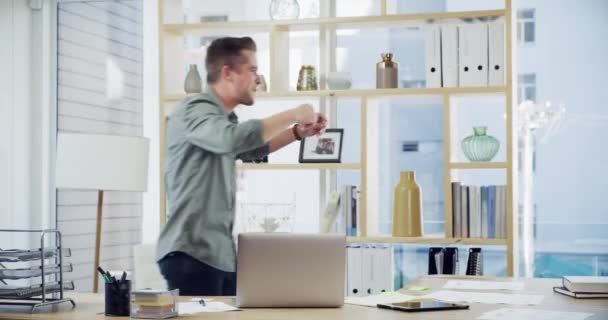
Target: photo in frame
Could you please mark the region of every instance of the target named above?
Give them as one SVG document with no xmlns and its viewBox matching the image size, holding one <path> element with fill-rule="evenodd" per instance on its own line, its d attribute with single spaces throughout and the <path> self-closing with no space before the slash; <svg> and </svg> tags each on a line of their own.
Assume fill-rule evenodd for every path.
<svg viewBox="0 0 608 320">
<path fill-rule="evenodd" d="M 300 144 L 299 163 L 341 163 L 341 158 L 344 129 L 334 129 L 326 129 L 324 133 L 318 136 L 314 136 L 303 138 Z"/>
</svg>

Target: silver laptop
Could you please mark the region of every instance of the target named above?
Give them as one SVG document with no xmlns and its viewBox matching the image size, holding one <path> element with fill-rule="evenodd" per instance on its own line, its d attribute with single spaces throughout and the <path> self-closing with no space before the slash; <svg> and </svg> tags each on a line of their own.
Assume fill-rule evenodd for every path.
<svg viewBox="0 0 608 320">
<path fill-rule="evenodd" d="M 341 307 L 344 302 L 344 294 L 346 238 L 342 235 L 319 234 L 264 233 L 243 233 L 238 236 L 237 287 L 237 307 L 260 307 L 264 308 L 287 307 Z"/>
</svg>

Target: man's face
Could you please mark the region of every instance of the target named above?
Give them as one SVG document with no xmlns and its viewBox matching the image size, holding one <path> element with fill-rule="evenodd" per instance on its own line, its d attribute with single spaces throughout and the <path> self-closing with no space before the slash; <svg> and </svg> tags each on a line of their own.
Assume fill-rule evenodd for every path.
<svg viewBox="0 0 608 320">
<path fill-rule="evenodd" d="M 240 104 L 247 105 L 252 105 L 254 102 L 254 98 L 256 87 L 260 82 L 257 72 L 258 69 L 256 55 L 254 51 L 250 50 L 242 50 L 241 55 L 244 57 L 245 63 L 236 66 L 234 76 L 234 92 Z"/>
</svg>

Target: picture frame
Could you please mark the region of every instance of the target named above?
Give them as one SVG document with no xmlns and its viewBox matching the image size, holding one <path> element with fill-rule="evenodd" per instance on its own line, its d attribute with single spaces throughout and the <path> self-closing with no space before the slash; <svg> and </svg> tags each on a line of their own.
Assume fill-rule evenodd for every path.
<svg viewBox="0 0 608 320">
<path fill-rule="evenodd" d="M 303 138 L 300 144 L 299 161 L 301 163 L 341 163 L 341 155 L 343 147 L 343 141 L 344 129 L 338 128 L 333 128 L 331 129 L 326 129 L 321 135 L 308 137 Z"/>
</svg>

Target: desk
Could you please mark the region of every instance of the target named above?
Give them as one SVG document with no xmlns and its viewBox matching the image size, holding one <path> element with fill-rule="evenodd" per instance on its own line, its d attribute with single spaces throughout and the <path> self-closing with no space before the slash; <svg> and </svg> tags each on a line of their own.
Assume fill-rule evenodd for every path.
<svg viewBox="0 0 608 320">
<path fill-rule="evenodd" d="M 273 320 L 314 320 L 318 319 L 363 320 L 401 320 L 405 319 L 420 320 L 442 319 L 446 320 L 467 319 L 475 319 L 483 313 L 492 310 L 503 307 L 528 308 L 595 313 L 591 320 L 608 319 L 608 299 L 579 300 L 552 292 L 552 287 L 561 284 L 561 279 L 525 279 L 525 290 L 517 293 L 538 294 L 544 295 L 543 303 L 536 306 L 518 306 L 479 304 L 473 303 L 468 310 L 429 312 L 407 314 L 403 312 L 351 305 L 345 305 L 341 308 L 325 309 L 249 309 L 237 312 L 217 313 L 202 313 L 179 317 L 179 319 L 256 320 L 264 319 Z M 102 294 L 73 293 L 69 295 L 76 301 L 77 306 L 73 309 L 67 304 L 56 307 L 55 312 L 34 314 L 14 313 L 7 313 L 8 309 L 2 309 L 0 319 L 46 319 L 50 320 L 79 319 L 127 319 L 129 318 L 105 317 L 101 314 L 104 309 Z M 430 286 L 432 291 L 439 290 L 447 279 L 469 279 L 473 277 L 444 277 L 429 276 L 417 279 L 410 285 L 423 286 Z M 233 305 L 233 298 L 227 297 L 215 298 Z M 504 278 L 484 278 L 482 279 L 511 281 Z M 417 294 L 409 291 L 402 292 L 412 295 Z M 188 301 L 189 297 L 182 297 L 182 301 Z"/>
</svg>

